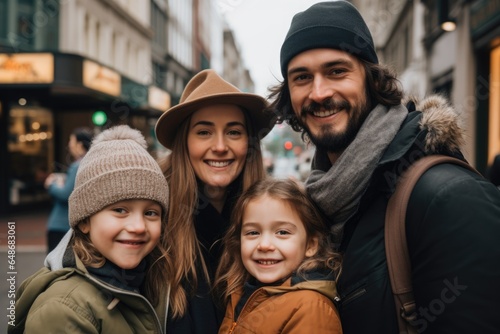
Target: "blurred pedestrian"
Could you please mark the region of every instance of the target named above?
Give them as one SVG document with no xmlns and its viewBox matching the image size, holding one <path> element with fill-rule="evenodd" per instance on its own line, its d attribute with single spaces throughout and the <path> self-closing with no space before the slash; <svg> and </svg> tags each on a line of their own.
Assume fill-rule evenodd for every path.
<svg viewBox="0 0 500 334">
<path fill-rule="evenodd" d="M 52 251 L 70 228 L 68 217 L 68 199 L 74 187 L 77 171 L 81 161 L 89 149 L 92 139 L 92 133 L 90 129 L 83 127 L 78 127 L 69 135 L 68 149 L 73 161 L 68 168 L 66 173 L 52 173 L 45 180 L 44 185 L 53 200 L 53 207 L 49 216 L 47 226 L 47 235 L 48 252 Z"/>
<path fill-rule="evenodd" d="M 338 279 L 340 298 L 340 316 L 344 333 L 398 333 L 398 323 L 406 316 L 407 324 L 424 333 L 498 333 L 500 326 L 498 311 L 500 271 L 500 248 L 497 243 L 500 232 L 500 193 L 491 183 L 472 171 L 454 164 L 443 164 L 432 167 L 418 180 L 408 204 L 403 237 L 407 239 L 411 269 L 407 273 L 411 278 L 415 303 L 405 304 L 405 310 L 396 309 L 388 271 L 384 240 L 385 219 L 388 201 L 402 172 L 421 157 L 440 154 L 465 160 L 460 148 L 464 140 L 458 114 L 442 96 L 430 96 L 422 101 L 404 101 L 402 88 L 394 73 L 379 61 L 371 34 L 366 23 L 356 8 L 349 1 L 326 1 L 318 3 L 295 15 L 281 49 L 281 70 L 284 80 L 271 91 L 272 106 L 295 130 L 300 132 L 316 146 L 311 173 L 306 182 L 307 191 L 328 220 L 333 241 L 343 255 L 342 271 Z"/>
</svg>

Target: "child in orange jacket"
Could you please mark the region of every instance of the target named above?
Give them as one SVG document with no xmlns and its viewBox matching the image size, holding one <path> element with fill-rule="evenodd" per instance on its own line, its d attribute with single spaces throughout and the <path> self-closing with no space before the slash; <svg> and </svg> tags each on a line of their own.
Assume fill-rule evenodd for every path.
<svg viewBox="0 0 500 334">
<path fill-rule="evenodd" d="M 224 238 L 225 250 L 217 274 L 216 287 L 221 290 L 227 302 L 227 311 L 218 333 L 342 333 L 339 317 L 334 301 L 337 297 L 334 275 L 339 268 L 340 256 L 332 250 L 325 225 L 309 198 L 298 184 L 291 180 L 276 180 L 268 179 L 257 182 L 242 195 L 235 206 L 232 224 Z"/>
</svg>

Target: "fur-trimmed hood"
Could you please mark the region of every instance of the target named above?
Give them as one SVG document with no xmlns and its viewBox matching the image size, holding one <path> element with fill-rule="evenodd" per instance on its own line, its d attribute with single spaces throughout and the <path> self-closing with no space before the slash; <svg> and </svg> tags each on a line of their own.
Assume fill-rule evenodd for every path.
<svg viewBox="0 0 500 334">
<path fill-rule="evenodd" d="M 455 152 L 459 151 L 464 142 L 464 134 L 460 124 L 460 117 L 457 111 L 452 107 L 447 99 L 440 95 L 432 95 L 418 102 L 416 99 L 411 97 L 406 99 L 405 105 L 414 104 L 415 110 L 423 112 L 419 123 L 420 129 L 426 131 L 424 143 L 424 150 L 427 154 L 445 152 Z M 411 112 L 411 107 L 408 108 Z"/>
<path fill-rule="evenodd" d="M 386 164 L 391 164 L 390 168 L 394 167 L 392 163 L 407 165 L 408 161 L 412 161 L 426 155 L 441 154 L 455 157 L 460 159 L 465 160 L 460 150 L 464 142 L 464 132 L 461 126 L 460 115 L 450 104 L 446 98 L 440 95 L 432 95 L 420 101 L 411 96 L 404 99 L 402 103 L 406 106 L 408 113 L 397 134 L 387 148 L 379 162 L 378 166 L 385 169 Z"/>
</svg>

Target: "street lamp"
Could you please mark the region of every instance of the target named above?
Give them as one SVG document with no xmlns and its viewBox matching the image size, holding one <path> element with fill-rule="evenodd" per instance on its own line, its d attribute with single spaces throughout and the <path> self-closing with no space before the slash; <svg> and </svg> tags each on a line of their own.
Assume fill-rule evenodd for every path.
<svg viewBox="0 0 500 334">
<path fill-rule="evenodd" d="M 438 9 L 437 7 L 438 15 L 438 23 L 440 26 L 442 30 L 449 32 L 454 31 L 456 28 L 456 24 L 455 20 L 454 20 L 449 17 L 449 6 L 448 1 L 450 0 L 438 0 Z"/>
</svg>

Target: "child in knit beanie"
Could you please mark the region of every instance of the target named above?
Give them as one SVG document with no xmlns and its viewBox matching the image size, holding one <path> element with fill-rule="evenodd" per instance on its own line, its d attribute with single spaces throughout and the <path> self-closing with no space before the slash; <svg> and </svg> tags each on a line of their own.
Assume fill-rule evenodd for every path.
<svg viewBox="0 0 500 334">
<path fill-rule="evenodd" d="M 80 332 L 91 333 L 164 333 L 168 299 L 166 266 L 166 256 L 159 243 L 165 228 L 169 199 L 169 190 L 167 182 L 154 158 L 146 150 L 146 141 L 139 131 L 123 125 L 106 130 L 96 137 L 89 151 L 82 160 L 77 173 L 75 187 L 69 199 L 69 219 L 74 235 L 62 258 L 62 269 L 54 270 L 43 268 L 24 282 L 17 297 L 15 323 L 9 324 L 9 333 L 35 332 L 42 327 L 44 332 L 59 333 Z"/>
</svg>

